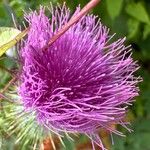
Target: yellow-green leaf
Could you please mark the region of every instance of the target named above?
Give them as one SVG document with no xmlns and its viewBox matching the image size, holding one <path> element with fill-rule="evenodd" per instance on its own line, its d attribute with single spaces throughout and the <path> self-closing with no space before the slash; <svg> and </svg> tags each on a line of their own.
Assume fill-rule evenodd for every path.
<svg viewBox="0 0 150 150">
<path fill-rule="evenodd" d="M 20 30 L 14 28 L 8 27 L 0 27 L 0 56 L 2 56 L 8 49 L 12 47 L 27 34 L 28 28 L 21 32 Z"/>
</svg>

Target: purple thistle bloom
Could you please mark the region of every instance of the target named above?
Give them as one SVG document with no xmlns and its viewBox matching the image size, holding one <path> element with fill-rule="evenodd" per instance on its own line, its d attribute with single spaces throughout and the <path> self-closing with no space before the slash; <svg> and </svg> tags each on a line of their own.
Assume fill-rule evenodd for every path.
<svg viewBox="0 0 150 150">
<path fill-rule="evenodd" d="M 130 47 L 124 46 L 125 38 L 111 43 L 112 36 L 109 35 L 109 29 L 102 25 L 96 16 L 92 15 L 88 15 L 84 17 L 76 24 L 72 26 L 69 30 L 50 46 L 43 50 L 43 47 L 48 44 L 50 39 L 63 25 L 67 23 L 71 16 L 70 10 L 63 5 L 62 7 L 53 8 L 51 11 L 51 18 L 49 19 L 45 16 L 43 7 L 40 9 L 39 13 L 33 12 L 26 16 L 26 20 L 29 22 L 30 30 L 26 41 L 21 51 L 21 55 L 23 64 L 21 75 L 19 91 L 21 98 L 26 109 L 35 110 L 37 117 L 37 121 L 42 125 L 52 130 L 52 131 L 60 133 L 64 131 L 73 133 L 76 132 L 83 133 L 90 137 L 93 141 L 104 149 L 97 133 L 100 128 L 103 128 L 111 132 L 121 135 L 123 134 L 115 130 L 110 127 L 111 124 L 120 124 L 126 128 L 126 124 L 123 120 L 126 112 L 126 109 L 135 96 L 138 96 L 138 87 L 135 87 L 140 80 L 132 74 L 138 69 L 138 65 L 131 59 Z M 77 8 L 75 15 L 79 12 L 80 8 Z"/>
</svg>

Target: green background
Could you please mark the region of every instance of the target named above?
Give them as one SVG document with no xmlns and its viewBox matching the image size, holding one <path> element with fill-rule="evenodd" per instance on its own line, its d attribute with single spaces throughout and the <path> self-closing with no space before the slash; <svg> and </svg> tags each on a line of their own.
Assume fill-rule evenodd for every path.
<svg viewBox="0 0 150 150">
<path fill-rule="evenodd" d="M 110 28 L 110 33 L 116 33 L 115 38 L 127 37 L 127 45 L 131 44 L 133 51 L 133 56 L 135 60 L 138 60 L 138 62 L 141 67 L 137 73 L 137 77 L 139 75 L 143 77 L 143 81 L 140 85 L 140 96 L 136 98 L 136 101 L 130 109 L 128 113 L 128 118 L 132 124 L 131 128 L 135 131 L 130 133 L 121 129 L 128 136 L 124 139 L 114 135 L 114 139 L 115 145 L 110 147 L 113 150 L 150 150 L 150 1 L 148 0 L 102 0 L 91 12 L 95 14 L 101 18 L 101 22 Z M 50 1 L 50 0 L 5 0 L 0 2 L 0 26 L 14 26 L 11 15 L 13 12 L 17 25 L 22 25 L 23 17 L 23 10 L 28 12 L 29 8 L 33 9 L 38 9 L 40 5 L 48 6 Z M 87 0 L 66 0 L 66 4 L 74 11 L 76 6 L 80 3 L 82 7 L 89 1 Z M 0 88 L 2 88 L 10 78 L 6 72 L 0 70 Z M 5 67 L 10 68 L 14 67 L 13 61 L 9 59 L 1 60 L 0 58 L 0 65 Z M 13 140 L 8 138 L 5 141 L 8 146 L 7 150 L 13 149 Z M 75 143 L 73 144 L 67 141 L 65 141 L 68 150 L 75 150 Z M 62 0 L 54 0 L 52 1 L 55 5 L 57 2 L 62 3 Z M 79 140 L 79 142 L 82 142 L 83 138 L 82 136 Z"/>
</svg>

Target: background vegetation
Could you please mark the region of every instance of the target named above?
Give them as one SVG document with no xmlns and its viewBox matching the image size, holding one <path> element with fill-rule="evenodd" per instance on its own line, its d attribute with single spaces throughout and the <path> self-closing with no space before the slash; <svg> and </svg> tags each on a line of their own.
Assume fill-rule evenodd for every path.
<svg viewBox="0 0 150 150">
<path fill-rule="evenodd" d="M 131 44 L 133 49 L 133 53 L 134 59 L 138 61 L 141 67 L 137 74 L 138 75 L 142 76 L 144 81 L 140 85 L 140 96 L 136 98 L 136 101 L 129 111 L 127 119 L 132 122 L 132 129 L 135 131 L 132 133 L 128 133 L 127 131 L 123 131 L 128 136 L 124 139 L 114 135 L 114 140 L 115 144 L 110 148 L 113 150 L 150 150 L 150 88 L 150 0 L 103 0 L 97 7 L 92 10 L 92 12 L 100 17 L 103 24 L 104 24 L 110 28 L 111 33 L 116 33 L 116 38 L 127 36 L 127 44 Z M 48 7 L 50 0 L 4 0 L 0 2 L 0 26 L 14 26 L 11 15 L 13 12 L 17 25 L 22 25 L 23 17 L 23 10 L 28 11 L 29 8 L 34 9 L 38 9 L 40 5 L 44 5 Z M 65 142 L 68 150 L 72 150 L 76 149 L 87 150 L 86 146 L 90 146 L 89 145 L 84 137 L 80 137 L 75 143 L 71 143 L 66 140 Z M 89 0 L 66 0 L 66 4 L 74 11 L 75 7 L 80 3 L 83 7 Z M 0 88 L 3 88 L 8 81 L 10 77 L 5 71 L 1 69 L 0 72 Z M 0 59 L 0 66 L 3 66 L 7 68 L 14 68 L 15 65 L 11 59 Z M 7 150 L 15 149 L 14 146 L 14 139 L 6 138 L 3 142 L 7 143 Z M 56 3 L 58 2 L 62 4 L 63 0 L 51 0 L 51 2 Z M 104 143 L 109 147 L 110 147 L 110 143 L 106 142 Z M 0 118 L 0 128 L 3 128 L 1 122 Z M 101 135 L 104 136 L 104 134 Z"/>
</svg>

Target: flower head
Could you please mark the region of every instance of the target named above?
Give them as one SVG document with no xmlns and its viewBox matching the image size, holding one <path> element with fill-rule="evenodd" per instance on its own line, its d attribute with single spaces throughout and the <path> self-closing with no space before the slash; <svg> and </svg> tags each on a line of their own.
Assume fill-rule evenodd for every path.
<svg viewBox="0 0 150 150">
<path fill-rule="evenodd" d="M 104 128 L 112 133 L 121 134 L 120 132 L 110 128 L 110 124 L 120 124 L 125 127 L 125 124 L 123 121 L 126 111 L 127 106 L 132 102 L 133 98 L 138 95 L 138 89 L 136 86 L 139 81 L 133 74 L 138 68 L 138 65 L 133 60 L 130 51 L 130 47 L 124 46 L 125 39 L 120 39 L 114 42 L 111 42 L 112 35 L 110 37 L 108 27 L 103 26 L 96 16 L 92 15 L 84 16 L 78 23 L 74 25 L 67 31 L 56 41 L 51 45 L 43 49 L 48 43 L 51 37 L 56 34 L 58 30 L 62 28 L 63 25 L 67 23 L 71 16 L 70 10 L 63 5 L 62 7 L 53 8 L 50 13 L 51 17 L 49 18 L 45 16 L 44 8 L 40 9 L 39 13 L 35 12 L 31 12 L 26 18 L 29 23 L 30 29 L 28 36 L 22 49 L 20 54 L 22 58 L 22 68 L 19 91 L 21 98 L 26 109 L 32 110 L 36 111 L 37 122 L 55 132 L 62 133 L 63 131 L 70 132 L 77 132 L 86 134 L 96 143 L 103 147 L 96 133 L 100 128 Z M 80 8 L 77 8 L 75 15 L 79 12 Z"/>
</svg>

